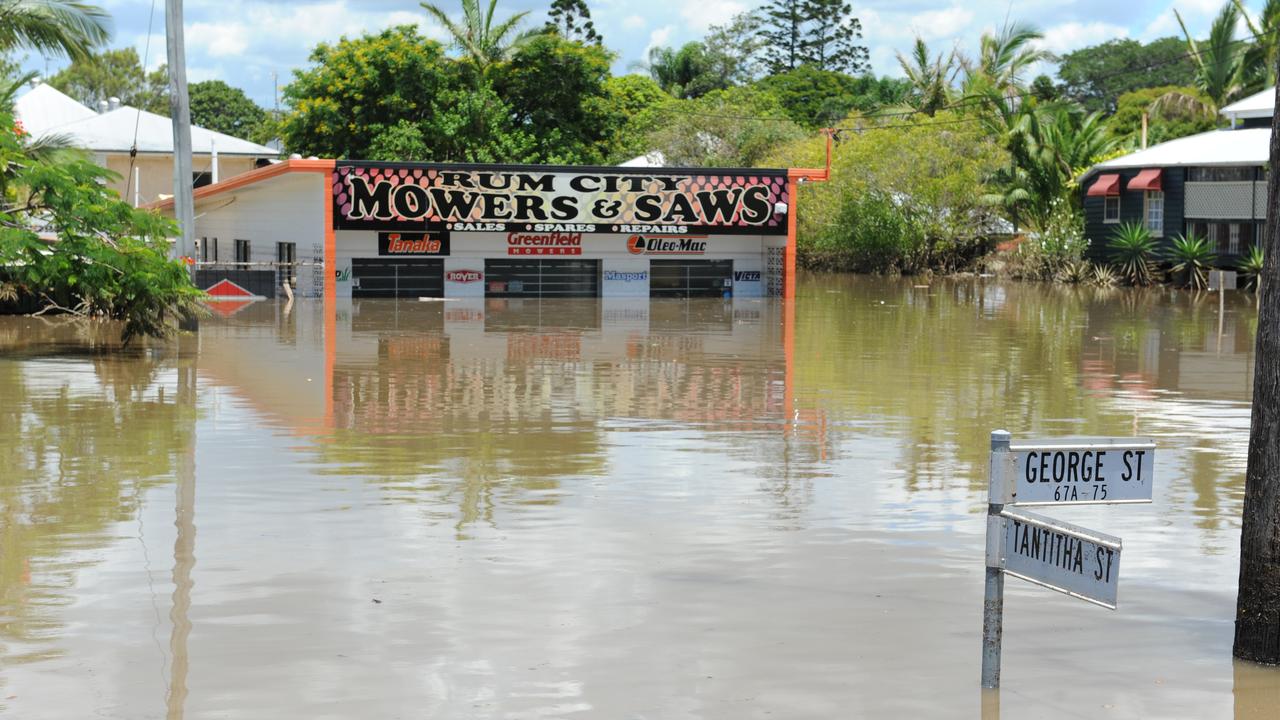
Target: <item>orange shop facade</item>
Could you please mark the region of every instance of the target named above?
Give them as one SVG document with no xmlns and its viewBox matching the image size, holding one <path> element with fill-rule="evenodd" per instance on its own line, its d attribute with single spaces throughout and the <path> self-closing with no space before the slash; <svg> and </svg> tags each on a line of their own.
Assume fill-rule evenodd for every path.
<svg viewBox="0 0 1280 720">
<path fill-rule="evenodd" d="M 298 296 L 334 298 L 741 297 L 793 296 L 795 271 L 795 192 L 798 181 L 826 179 L 827 170 L 578 167 L 398 163 L 293 159 L 196 190 L 196 242 L 198 267 L 236 269 L 276 267 L 275 280 L 288 282 Z M 172 213 L 171 199 L 155 206 Z"/>
</svg>

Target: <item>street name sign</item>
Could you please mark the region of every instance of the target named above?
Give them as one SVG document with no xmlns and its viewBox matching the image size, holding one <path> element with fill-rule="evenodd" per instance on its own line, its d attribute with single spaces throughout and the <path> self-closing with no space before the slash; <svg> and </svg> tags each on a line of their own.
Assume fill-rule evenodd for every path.
<svg viewBox="0 0 1280 720">
<path fill-rule="evenodd" d="M 1011 496 L 1009 503 L 1021 506 L 1041 505 L 1145 503 L 1152 501 L 1155 458 L 1155 442 L 1144 438 L 1104 438 L 1098 439 L 1025 441 L 1011 445 L 1004 458 L 1007 485 Z"/>
<path fill-rule="evenodd" d="M 1121 539 L 1036 514 L 1006 510 L 1000 514 L 1005 523 L 1003 557 L 1005 574 L 1114 610 L 1117 604 Z"/>
</svg>

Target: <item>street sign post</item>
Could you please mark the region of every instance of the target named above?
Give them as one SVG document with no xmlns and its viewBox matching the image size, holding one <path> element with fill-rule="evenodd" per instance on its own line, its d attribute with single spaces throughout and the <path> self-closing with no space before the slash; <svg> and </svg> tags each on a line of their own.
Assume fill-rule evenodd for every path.
<svg viewBox="0 0 1280 720">
<path fill-rule="evenodd" d="M 1104 438 L 1079 440 L 1042 440 L 1013 444 L 1004 461 L 1012 465 L 1006 469 L 1011 502 L 1022 506 L 1037 505 L 1146 503 L 1151 502 L 1155 459 L 1155 443 L 1145 438 L 1125 439 Z"/>
<path fill-rule="evenodd" d="M 1011 507 L 1024 506 L 1092 504 L 1126 504 L 1151 502 L 1155 470 L 1155 443 L 1145 438 L 1120 438 L 1041 440 L 1013 444 L 1007 431 L 992 432 L 988 497 L 983 634 L 982 687 L 999 687 L 1002 636 L 1004 575 L 1010 575 L 1110 609 L 1117 608 L 1120 553 L 1121 539 Z"/>
<path fill-rule="evenodd" d="M 1004 557 L 1004 573 L 1113 610 L 1116 606 L 1121 549 L 1121 539 L 1029 512 L 1019 512 L 1006 509 L 1002 514 L 1005 520 Z"/>
</svg>

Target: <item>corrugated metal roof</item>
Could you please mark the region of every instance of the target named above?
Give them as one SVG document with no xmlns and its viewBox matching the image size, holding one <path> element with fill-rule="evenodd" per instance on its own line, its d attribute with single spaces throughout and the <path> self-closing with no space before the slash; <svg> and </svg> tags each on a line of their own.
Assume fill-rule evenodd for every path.
<svg viewBox="0 0 1280 720">
<path fill-rule="evenodd" d="M 42 83 L 25 92 L 17 98 L 14 104 L 15 117 L 23 123 L 24 129 L 34 137 L 39 137 L 47 134 L 54 128 L 73 122 L 95 117 L 97 113 L 68 96 L 48 85 Z"/>
<path fill-rule="evenodd" d="M 1089 174 L 1103 170 L 1146 167 L 1262 165 L 1269 161 L 1270 128 L 1252 128 L 1232 130 L 1217 130 L 1177 139 L 1101 163 L 1090 170 Z"/>
<path fill-rule="evenodd" d="M 24 94 L 15 104 L 26 129 L 35 137 L 49 134 L 66 135 L 73 146 L 95 152 L 128 153 L 133 145 L 136 125 L 138 152 L 143 153 L 173 153 L 172 123 L 167 117 L 128 106 L 98 114 L 45 83 Z M 279 152 L 269 147 L 193 125 L 191 129 L 193 153 L 210 155 L 212 147 L 221 155 L 234 155 L 260 157 L 277 157 Z M 28 113 L 36 122 L 28 122 Z M 48 124 L 61 118 L 65 119 L 55 124 Z M 44 126 L 37 129 L 37 123 Z"/>
<path fill-rule="evenodd" d="M 1276 88 L 1272 86 L 1264 90 L 1232 103 L 1220 109 L 1220 114 L 1227 117 L 1246 118 L 1270 117 L 1273 112 Z"/>
</svg>

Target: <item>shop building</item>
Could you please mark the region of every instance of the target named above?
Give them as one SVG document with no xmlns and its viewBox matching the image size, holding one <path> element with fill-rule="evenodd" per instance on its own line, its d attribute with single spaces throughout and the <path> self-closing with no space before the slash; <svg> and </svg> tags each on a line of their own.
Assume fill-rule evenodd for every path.
<svg viewBox="0 0 1280 720">
<path fill-rule="evenodd" d="M 789 294 L 794 274 L 794 196 L 798 182 L 826 179 L 827 170 L 701 169 L 389 163 L 295 159 L 266 167 L 196 190 L 197 264 L 206 271 L 199 284 L 211 285 L 219 273 L 270 297 L 269 285 L 288 282 L 300 295 L 333 298 L 382 298 L 759 297 Z M 155 205 L 171 212 L 172 200 Z"/>
<path fill-rule="evenodd" d="M 1265 168 L 1269 158 L 1270 126 L 1275 89 L 1269 89 L 1222 108 L 1221 114 L 1231 122 L 1231 127 L 1172 140 L 1095 165 L 1081 179 L 1086 236 L 1090 242 L 1090 254 L 1101 259 L 1114 231 L 1122 223 L 1142 223 L 1165 247 L 1174 236 L 1193 233 L 1209 240 L 1222 265 L 1231 265 L 1261 240 L 1262 225 L 1266 217 L 1267 178 Z"/>
</svg>

